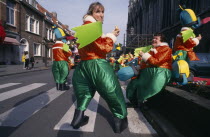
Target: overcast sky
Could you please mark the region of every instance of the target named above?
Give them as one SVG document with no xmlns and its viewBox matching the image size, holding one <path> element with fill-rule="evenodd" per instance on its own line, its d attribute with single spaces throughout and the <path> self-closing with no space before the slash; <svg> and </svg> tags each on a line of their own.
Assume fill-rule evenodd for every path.
<svg viewBox="0 0 210 137">
<path fill-rule="evenodd" d="M 123 45 L 124 35 L 126 32 L 128 13 L 128 6 L 129 0 L 37 0 L 37 2 L 50 12 L 54 12 L 53 11 L 57 12 L 58 18 L 58 20 L 62 22 L 64 24 L 69 25 L 69 29 L 73 28 L 74 27 L 82 25 L 82 19 L 83 15 L 87 12 L 89 5 L 93 2 L 99 1 L 100 2 L 104 5 L 105 9 L 104 19 L 103 28 L 103 33 L 107 33 L 111 32 L 114 28 L 116 26 L 120 27 L 121 32 L 119 36 L 118 37 L 117 43 L 122 43 Z"/>
</svg>

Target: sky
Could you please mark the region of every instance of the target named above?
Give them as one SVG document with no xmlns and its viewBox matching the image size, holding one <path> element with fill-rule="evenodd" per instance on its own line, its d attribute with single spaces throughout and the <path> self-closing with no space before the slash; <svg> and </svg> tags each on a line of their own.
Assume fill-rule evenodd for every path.
<svg viewBox="0 0 210 137">
<path fill-rule="evenodd" d="M 103 29 L 103 33 L 108 33 L 113 31 L 116 25 L 121 30 L 116 43 L 122 43 L 123 45 L 124 39 L 124 34 L 126 33 L 128 14 L 128 8 L 129 0 L 37 0 L 37 2 L 50 12 L 56 12 L 58 20 L 64 24 L 68 25 L 70 30 L 74 27 L 79 26 L 83 24 L 82 18 L 86 13 L 90 4 L 97 1 L 103 4 L 105 8 L 104 16 Z"/>
</svg>

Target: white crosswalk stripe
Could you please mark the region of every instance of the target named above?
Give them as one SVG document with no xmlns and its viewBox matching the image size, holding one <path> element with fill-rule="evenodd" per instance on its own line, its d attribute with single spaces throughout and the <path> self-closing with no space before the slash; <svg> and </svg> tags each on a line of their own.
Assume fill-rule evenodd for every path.
<svg viewBox="0 0 210 137">
<path fill-rule="evenodd" d="M 145 118 L 142 113 L 139 109 L 129 108 L 127 109 L 128 113 L 128 117 L 127 115 L 128 121 L 128 126 L 129 130 L 131 133 L 144 134 L 157 134 L 156 132 L 151 126 Z M 124 86 L 121 86 L 123 93 L 126 103 L 130 102 L 129 101 L 126 97 L 126 91 Z"/>
<path fill-rule="evenodd" d="M 32 116 L 44 107 L 60 96 L 67 91 L 57 91 L 56 88 L 53 88 L 19 105 L 12 108 L 1 114 L 0 115 L 0 126 L 15 127 L 16 127 L 21 124 Z M 96 91 L 96 93 L 94 97 L 91 101 L 89 105 L 87 110 L 85 111 L 85 115 L 89 116 L 89 120 L 88 124 L 76 130 L 74 129 L 70 126 L 70 122 L 72 121 L 74 113 L 76 106 L 76 102 L 71 106 L 70 107 L 65 114 L 58 123 L 54 126 L 54 130 L 76 131 L 85 132 L 94 132 L 94 129 L 96 125 L 96 119 L 98 108 L 100 96 Z M 128 117 L 127 115 L 128 121 L 128 128 L 129 132 L 137 134 L 157 134 L 156 132 L 147 121 L 139 109 L 129 108 L 128 109 Z M 0 101 L 4 101 L 5 100 L 22 94 L 28 92 L 32 90 L 40 87 L 46 85 L 46 83 L 34 83 L 29 85 L 28 85 L 8 91 L 0 94 Z M 20 84 L 22 83 L 10 83 L 6 84 L 0 85 L 0 89 L 9 87 Z M 125 95 L 126 91 L 124 86 L 121 86 L 126 102 L 129 102 Z M 72 85 L 69 86 L 72 87 Z"/>
<path fill-rule="evenodd" d="M 48 104 L 56 98 L 65 92 L 66 91 L 59 92 L 55 89 L 57 88 L 54 88 L 46 92 L 23 103 L 7 111 L 0 115 L 0 126 L 6 126 L 15 127 L 22 123 L 31 116 L 37 112 L 42 108 Z"/>
<path fill-rule="evenodd" d="M 147 135 L 148 134 L 157 134 L 156 132 L 151 126 L 145 118 L 139 109 L 129 108 L 128 109 L 128 127 L 130 132 L 132 133 L 143 134 Z"/>
<path fill-rule="evenodd" d="M 0 101 L 4 101 L 5 100 L 19 95 L 30 91 L 34 89 L 38 88 L 46 84 L 47 83 L 35 83 L 33 84 L 32 84 L 25 86 L 12 90 L 5 92 L 0 94 Z"/>
<path fill-rule="evenodd" d="M 72 121 L 75 109 L 76 102 L 74 103 L 66 113 L 62 119 L 58 122 L 54 128 L 56 130 L 60 130 L 77 131 L 94 132 L 94 129 L 96 118 L 98 106 L 100 95 L 96 92 L 95 96 L 94 97 L 91 101 L 85 113 L 85 115 L 89 116 L 89 120 L 88 124 L 76 130 L 74 129 L 70 126 L 70 122 Z"/>
<path fill-rule="evenodd" d="M 126 103 L 130 101 L 126 98 L 126 91 L 124 87 L 122 85 L 121 87 L 124 97 Z"/>
<path fill-rule="evenodd" d="M 15 85 L 22 84 L 20 83 L 6 83 L 8 84 L 4 84 L 0 85 L 0 89 L 9 87 Z"/>
</svg>

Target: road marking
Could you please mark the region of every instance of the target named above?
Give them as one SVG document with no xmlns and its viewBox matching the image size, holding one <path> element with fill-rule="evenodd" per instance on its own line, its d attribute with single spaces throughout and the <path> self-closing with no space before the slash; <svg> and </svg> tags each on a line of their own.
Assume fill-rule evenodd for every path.
<svg viewBox="0 0 210 137">
<path fill-rule="evenodd" d="M 86 111 L 85 110 L 85 115 L 89 116 L 89 121 L 87 125 L 83 126 L 76 130 L 71 127 L 70 124 L 73 118 L 74 113 L 76 106 L 76 102 L 74 102 L 74 103 L 66 113 L 63 117 L 58 123 L 58 124 L 55 125 L 54 130 L 61 130 L 76 131 L 93 132 L 94 132 L 95 121 L 96 119 L 97 111 L 100 95 L 96 92 L 94 97 L 91 101 Z"/>
<path fill-rule="evenodd" d="M 136 109 L 132 108 L 128 108 L 127 111 L 128 109 L 128 117 L 127 115 L 128 121 L 128 127 L 130 132 L 144 135 L 151 135 L 151 136 L 158 133 L 156 133 L 156 132 L 148 122 L 144 116 L 143 115 L 141 111 L 137 108 Z"/>
<path fill-rule="evenodd" d="M 124 87 L 125 86 L 121 86 L 122 91 L 124 96 L 125 102 L 128 103 L 129 101 L 126 96 L 126 91 Z"/>
<path fill-rule="evenodd" d="M 57 91 L 56 88 L 51 88 L 53 89 L 46 91 L 48 92 L 43 93 L 38 96 L 31 99 L 5 112 L 0 115 L 0 126 L 3 126 L 16 127 L 22 123 L 27 119 L 37 112 L 52 101 L 58 97 L 62 94 L 66 92 L 64 91 Z"/>
<path fill-rule="evenodd" d="M 0 89 L 12 86 L 17 85 L 22 83 L 6 83 L 8 84 L 4 84 L 0 85 Z"/>
<path fill-rule="evenodd" d="M 128 127 L 130 132 L 133 133 L 140 134 L 144 135 L 157 134 L 156 132 L 148 122 L 139 109 L 140 108 L 127 108 L 128 114 L 127 119 L 128 117 Z M 123 93 L 126 103 L 130 102 L 129 101 L 126 97 L 126 91 L 124 86 L 121 86 Z M 152 137 L 152 135 L 150 136 Z"/>
<path fill-rule="evenodd" d="M 0 101 L 4 101 L 5 100 L 19 95 L 30 91 L 34 89 L 38 88 L 46 84 L 47 83 L 35 83 L 33 84 L 32 84 L 25 86 L 12 90 L 5 92 L 0 94 Z"/>
</svg>

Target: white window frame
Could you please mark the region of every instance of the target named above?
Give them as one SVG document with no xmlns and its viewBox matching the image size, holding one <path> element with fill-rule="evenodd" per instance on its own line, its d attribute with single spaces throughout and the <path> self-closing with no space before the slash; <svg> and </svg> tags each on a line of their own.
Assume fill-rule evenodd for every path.
<svg viewBox="0 0 210 137">
<path fill-rule="evenodd" d="M 52 17 L 48 12 L 45 12 L 46 18 L 48 20 L 52 22 L 53 22 Z"/>
<path fill-rule="evenodd" d="M 37 9 L 37 4 L 36 0 L 26 0 L 27 4 L 28 3 Z"/>
<path fill-rule="evenodd" d="M 39 21 L 37 19 L 35 22 L 35 30 L 36 32 L 34 33 L 39 34 Z"/>
<path fill-rule="evenodd" d="M 12 4 L 14 4 L 13 6 L 14 6 L 14 7 L 11 7 L 8 5 L 7 4 L 6 8 L 7 9 L 8 9 L 8 13 L 6 10 L 7 17 L 8 17 L 7 22 L 9 24 L 15 26 L 15 10 L 15 3 L 13 3 L 10 1 L 6 1 L 9 2 Z M 12 14 L 13 12 L 13 16 L 12 18 Z M 13 23 L 12 21 L 13 18 Z"/>
<path fill-rule="evenodd" d="M 54 38 L 52 29 L 46 28 L 46 36 L 47 40 L 49 40 L 53 39 L 54 41 L 53 37 Z"/>
<path fill-rule="evenodd" d="M 33 52 L 34 56 L 41 56 L 41 44 L 39 43 L 33 43 Z"/>
<path fill-rule="evenodd" d="M 49 49 L 51 48 L 47 49 L 47 57 L 50 58 L 51 56 L 51 49 Z"/>
<path fill-rule="evenodd" d="M 52 36 L 53 34 L 52 39 L 55 40 L 55 33 L 53 31 L 52 34 L 53 32 Z"/>
<path fill-rule="evenodd" d="M 26 26 L 25 30 L 39 35 L 39 21 L 28 15 L 26 15 Z"/>
</svg>

